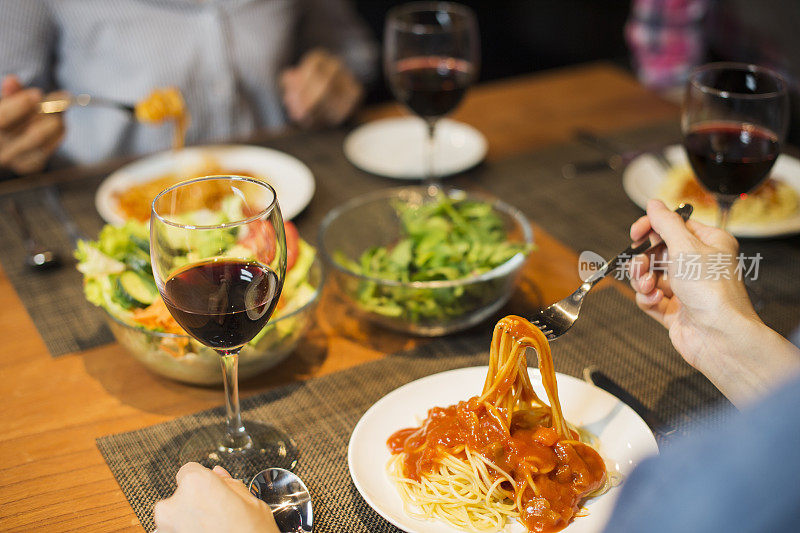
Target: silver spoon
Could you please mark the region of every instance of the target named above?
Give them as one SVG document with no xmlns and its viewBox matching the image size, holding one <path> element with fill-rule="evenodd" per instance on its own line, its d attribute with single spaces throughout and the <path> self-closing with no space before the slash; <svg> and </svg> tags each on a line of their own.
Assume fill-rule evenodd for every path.
<svg viewBox="0 0 800 533">
<path fill-rule="evenodd" d="M 53 252 L 43 247 L 36 242 L 29 230 L 24 217 L 16 201 L 12 199 L 9 202 L 9 207 L 13 218 L 23 239 L 26 250 L 25 264 L 30 268 L 36 270 L 44 270 L 58 266 L 60 263 L 58 256 Z"/>
<path fill-rule="evenodd" d="M 249 486 L 250 492 L 256 497 L 267 503 L 272 512 L 278 527 L 282 533 L 311 533 L 313 529 L 313 517 L 312 504 L 309 492 L 302 480 L 290 471 L 280 468 L 269 468 L 260 472 L 254 477 Z"/>
</svg>

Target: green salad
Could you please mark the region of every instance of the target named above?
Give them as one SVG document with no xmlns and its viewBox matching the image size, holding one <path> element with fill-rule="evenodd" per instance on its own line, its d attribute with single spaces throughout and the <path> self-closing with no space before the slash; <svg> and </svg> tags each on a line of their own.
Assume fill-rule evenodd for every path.
<svg viewBox="0 0 800 533">
<path fill-rule="evenodd" d="M 398 201 L 393 205 L 401 222 L 401 238 L 391 246 L 372 247 L 364 251 L 356 261 L 339 252 L 334 254 L 335 261 L 349 270 L 367 277 L 398 282 L 452 281 L 477 277 L 505 263 L 518 254 L 527 255 L 534 247 L 528 243 L 509 241 L 503 221 L 490 203 L 472 200 L 454 200 L 443 195 L 437 201 L 413 204 Z M 384 316 L 399 318 L 414 322 L 459 316 L 485 303 L 496 295 L 494 283 L 502 283 L 503 279 L 481 283 L 468 284 L 452 287 L 415 288 L 382 284 L 370 281 L 360 281 L 354 295 L 364 309 Z"/>
<path fill-rule="evenodd" d="M 150 261 L 148 224 L 130 221 L 122 226 L 105 225 L 96 241 L 79 241 L 75 254 L 78 261 L 77 269 L 84 275 L 84 292 L 88 301 L 106 310 L 112 317 L 129 326 L 155 332 L 185 334 L 166 308 L 157 290 Z M 286 222 L 287 256 L 287 271 L 280 299 L 272 321 L 303 306 L 314 297 L 316 289 L 309 281 L 309 273 L 315 257 L 315 249 L 301 239 L 291 222 Z M 238 229 L 232 229 L 222 244 L 223 256 L 252 259 L 254 254 L 246 245 L 246 240 L 237 238 Z M 207 211 L 186 215 L 188 223 L 195 217 L 198 224 L 220 224 L 234 220 L 236 213 L 224 208 L 219 212 L 211 213 Z M 249 344 L 256 346 L 274 322 L 270 322 Z M 281 335 L 290 335 L 294 326 L 291 320 L 281 325 Z M 220 242 L 209 243 L 209 249 L 219 250 Z M 186 253 L 185 262 L 189 263 L 197 259 Z"/>
</svg>

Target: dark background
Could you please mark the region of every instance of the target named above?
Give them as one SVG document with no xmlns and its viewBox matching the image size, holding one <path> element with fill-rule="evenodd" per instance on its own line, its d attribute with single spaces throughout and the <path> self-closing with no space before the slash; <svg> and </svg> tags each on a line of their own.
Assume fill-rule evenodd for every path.
<svg viewBox="0 0 800 533">
<path fill-rule="evenodd" d="M 628 52 L 624 41 L 623 28 L 629 12 L 631 0 L 494 0 L 459 0 L 476 12 L 480 32 L 482 56 L 480 82 L 546 69 L 601 59 L 610 60 L 628 66 Z M 382 41 L 385 16 L 389 8 L 405 2 L 386 0 L 355 0 L 357 10 L 367 22 L 378 41 Z M 369 91 L 368 102 L 382 101 L 391 98 L 385 83 L 381 77 Z"/>
</svg>

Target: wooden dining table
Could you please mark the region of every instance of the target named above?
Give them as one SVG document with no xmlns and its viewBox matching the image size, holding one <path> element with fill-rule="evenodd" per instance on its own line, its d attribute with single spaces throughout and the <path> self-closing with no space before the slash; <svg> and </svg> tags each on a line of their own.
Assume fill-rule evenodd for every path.
<svg viewBox="0 0 800 533">
<path fill-rule="evenodd" d="M 150 373 L 115 343 L 52 358 L 7 276 L 0 270 L 0 325 L 2 329 L 0 399 L 0 531 L 141 531 L 141 525 L 96 446 L 95 438 L 137 429 L 219 405 L 223 401 L 220 389 L 184 385 Z M 569 140 L 577 127 L 601 133 L 610 133 L 678 119 L 678 107 L 640 85 L 629 73 L 609 63 L 594 63 L 481 84 L 472 89 L 453 117 L 479 129 L 488 139 L 487 163 Z M 426 341 L 379 328 L 354 318 L 339 308 L 344 304 L 327 290 L 316 312 L 314 325 L 291 358 L 263 375 L 242 383 L 241 394 L 246 397 L 289 382 L 317 377 L 377 359 Z M 537 249 L 526 266 L 517 298 L 534 298 L 540 303 L 558 300 L 574 289 L 577 254 L 536 226 Z M 24 188 L 30 184 L 67 179 L 81 169 L 66 170 L 0 184 L 0 192 Z M 362 122 L 403 113 L 395 103 L 364 109 L 356 120 Z"/>
</svg>

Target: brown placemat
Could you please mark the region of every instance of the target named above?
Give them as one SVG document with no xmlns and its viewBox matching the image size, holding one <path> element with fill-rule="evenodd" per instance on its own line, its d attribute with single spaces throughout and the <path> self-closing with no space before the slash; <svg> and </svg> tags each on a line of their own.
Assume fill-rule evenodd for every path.
<svg viewBox="0 0 800 533">
<path fill-rule="evenodd" d="M 591 250 L 608 257 L 627 247 L 628 226 L 643 213 L 623 192 L 620 173 L 607 171 L 568 180 L 561 177 L 561 168 L 565 162 L 598 159 L 599 153 L 591 148 L 575 143 L 568 143 L 482 165 L 445 182 L 449 185 L 487 190 L 519 208 L 530 218 L 559 240 L 577 251 Z M 106 327 L 103 312 L 87 303 L 82 294 L 80 277 L 71 267 L 39 275 L 26 270 L 21 262 L 22 242 L 8 217 L 0 217 L 0 262 L 53 356 L 91 348 L 114 340 Z M 345 131 L 330 131 L 261 139 L 257 143 L 293 154 L 308 165 L 316 178 L 316 192 L 310 204 L 295 220 L 303 237 L 314 244 L 320 221 L 330 209 L 355 196 L 377 189 L 405 185 L 397 181 L 371 175 L 357 169 L 345 159 L 342 148 Z M 759 310 L 766 322 L 787 336 L 800 321 L 800 237 L 742 240 L 741 251 L 749 256 L 762 253 L 760 278 L 755 285 L 760 293 L 757 298 L 763 305 Z M 94 237 L 103 223 L 94 209 L 94 193 L 103 176 L 87 176 L 60 186 L 61 196 L 68 211 L 84 232 Z M 41 189 L 13 194 L 24 207 L 36 237 L 66 255 L 70 254 L 68 241 L 62 229 L 41 202 Z M 665 123 L 612 136 L 640 149 L 678 141 L 679 135 L 676 123 Z M 4 198 L 0 197 L 0 212 L 5 208 Z"/>
<path fill-rule="evenodd" d="M 36 188 L 0 197 L 0 262 L 6 275 L 20 298 L 51 354 L 57 356 L 112 342 L 113 337 L 105 322 L 104 313 L 88 302 L 83 295 L 82 276 L 75 268 L 72 242 L 56 217 L 50 211 L 43 199 L 44 188 Z M 94 193 L 100 177 L 88 177 L 57 188 L 64 208 L 83 233 L 95 236 L 104 223 L 94 208 Z M 39 272 L 30 269 L 24 264 L 25 247 L 16 222 L 9 214 L 9 202 L 12 198 L 19 207 L 30 231 L 39 244 L 57 253 L 62 263 L 61 267 Z"/>
<path fill-rule="evenodd" d="M 621 173 L 607 170 L 568 179 L 562 178 L 561 169 L 566 162 L 598 160 L 603 155 L 593 148 L 574 143 L 566 143 L 528 154 L 511 157 L 473 170 L 469 176 L 473 185 L 483 188 L 518 207 L 531 219 L 559 240 L 578 252 L 589 250 L 609 259 L 629 245 L 628 235 L 631 223 L 645 213 L 628 198 L 623 188 Z M 751 295 L 762 318 L 769 325 L 787 337 L 800 323 L 800 236 L 769 239 L 740 239 L 740 252 L 750 258 L 760 253 L 759 276 L 751 285 Z M 641 149 L 655 148 L 680 142 L 679 126 L 676 121 L 609 136 L 612 140 Z M 799 151 L 791 146 L 787 151 L 797 156 Z M 577 264 L 573 267 L 577 279 Z"/>
<path fill-rule="evenodd" d="M 85 301 L 82 289 L 82 277 L 75 269 L 75 262 L 72 258 L 72 243 L 57 219 L 49 210 L 43 199 L 43 187 L 0 195 L 0 264 L 37 328 L 52 356 L 61 356 L 112 342 L 114 338 L 106 324 L 105 312 Z M 295 220 L 303 237 L 313 243 L 316 239 L 318 225 L 324 215 L 333 207 L 356 195 L 390 185 L 397 182 L 368 175 L 352 166 L 345 158 L 342 151 L 344 131 L 330 131 L 310 134 L 306 133 L 262 140 L 260 144 L 281 150 L 296 156 L 310 167 L 316 179 L 316 192 L 310 204 Z M 83 232 L 92 238 L 96 237 L 104 222 L 94 208 L 95 192 L 105 175 L 85 175 L 61 183 L 57 188 L 66 211 Z M 8 202 L 12 197 L 20 207 L 35 238 L 42 245 L 56 251 L 65 260 L 62 268 L 34 273 L 23 264 L 24 246 L 15 223 L 8 214 Z"/>
<path fill-rule="evenodd" d="M 394 355 L 327 376 L 276 389 L 242 401 L 245 417 L 279 426 L 295 439 L 301 453 L 296 471 L 305 481 L 313 497 L 316 532 L 393 532 L 398 530 L 378 516 L 360 497 L 349 476 L 346 456 L 349 437 L 356 423 L 369 406 L 396 387 L 421 377 L 454 368 L 487 364 L 489 339 L 487 335 L 455 337 L 433 341 L 411 351 Z M 710 382 L 683 362 L 671 346 L 666 332 L 661 326 L 638 310 L 633 302 L 612 288 L 593 293 L 587 298 L 581 319 L 567 335 L 552 344 L 556 371 L 578 376 L 588 364 L 599 367 L 662 417 L 684 432 L 698 424 L 717 425 L 732 415 L 729 405 Z M 174 492 L 174 476 L 178 468 L 178 451 L 184 438 L 202 425 L 223 423 L 222 407 L 132 432 L 99 438 L 97 445 L 145 529 L 153 531 L 152 510 L 156 501 Z M 254 473 L 269 465 L 253 464 L 251 468 Z"/>
</svg>

